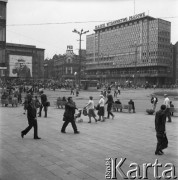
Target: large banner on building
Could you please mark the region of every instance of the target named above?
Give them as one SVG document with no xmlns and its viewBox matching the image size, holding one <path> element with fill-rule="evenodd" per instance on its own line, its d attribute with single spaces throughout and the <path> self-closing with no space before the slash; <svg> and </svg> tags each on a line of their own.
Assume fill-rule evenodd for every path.
<svg viewBox="0 0 178 180">
<path fill-rule="evenodd" d="M 13 77 L 28 78 L 32 77 L 32 56 L 27 56 L 13 55 L 9 55 L 9 77 Z"/>
</svg>

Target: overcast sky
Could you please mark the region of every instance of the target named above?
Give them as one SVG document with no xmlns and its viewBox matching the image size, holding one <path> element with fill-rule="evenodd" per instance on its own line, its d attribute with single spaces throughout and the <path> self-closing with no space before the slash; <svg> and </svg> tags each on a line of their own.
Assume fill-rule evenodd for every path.
<svg viewBox="0 0 178 180">
<path fill-rule="evenodd" d="M 72 32 L 74 28 L 80 31 L 82 29 L 89 30 L 89 34 L 95 33 L 94 32 L 95 25 L 97 25 L 114 20 L 120 19 L 131 16 L 135 14 L 143 13 L 144 12 L 155 18 L 161 18 L 171 22 L 171 41 L 174 45 L 178 40 L 178 0 L 134 0 L 123 0 L 8 0 L 7 7 L 7 42 L 34 45 L 40 48 L 45 48 L 45 58 L 52 58 L 54 54 L 64 54 L 68 45 L 73 45 L 74 51 L 78 55 L 79 41 L 79 35 Z M 82 35 L 82 48 L 86 49 L 86 35 Z M 32 25 L 37 24 L 39 25 Z"/>
</svg>

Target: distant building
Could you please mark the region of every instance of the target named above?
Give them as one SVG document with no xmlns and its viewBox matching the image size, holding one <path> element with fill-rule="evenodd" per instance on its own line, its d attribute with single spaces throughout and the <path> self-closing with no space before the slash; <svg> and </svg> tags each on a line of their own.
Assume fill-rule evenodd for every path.
<svg viewBox="0 0 178 180">
<path fill-rule="evenodd" d="M 162 19 L 157 19 L 153 17 L 145 15 L 145 13 L 141 13 L 134 16 L 130 16 L 129 18 L 125 18 L 97 26 L 94 28 L 95 34 L 87 35 L 86 50 L 86 67 L 87 77 L 90 79 L 98 79 L 102 82 L 118 82 L 123 84 L 129 81 L 134 83 L 138 85 L 147 82 L 151 84 L 155 84 L 160 85 L 172 82 L 173 57 L 172 55 L 170 39 L 171 35 L 171 23 Z"/>
<path fill-rule="evenodd" d="M 85 76 L 84 72 L 85 70 L 86 51 L 87 50 L 81 50 L 81 57 L 79 57 L 79 55 L 74 54 L 72 46 L 67 46 L 67 49 L 65 54 L 63 55 L 56 55 L 53 57 L 54 63 L 54 69 L 53 69 L 55 73 L 55 79 L 56 79 L 62 82 L 62 81 L 69 80 L 73 81 L 78 80 L 78 78 L 80 70 L 80 59 L 81 61 L 81 78 L 82 80 Z"/>
<path fill-rule="evenodd" d="M 0 0 L 0 77 L 6 76 L 5 75 L 5 71 L 7 67 L 5 65 L 5 57 L 6 41 L 6 8 L 7 0 Z"/>
<path fill-rule="evenodd" d="M 173 60 L 174 58 L 173 65 L 174 69 L 173 70 L 174 79 L 174 83 L 178 84 L 178 42 L 174 45 L 173 46 Z"/>
</svg>

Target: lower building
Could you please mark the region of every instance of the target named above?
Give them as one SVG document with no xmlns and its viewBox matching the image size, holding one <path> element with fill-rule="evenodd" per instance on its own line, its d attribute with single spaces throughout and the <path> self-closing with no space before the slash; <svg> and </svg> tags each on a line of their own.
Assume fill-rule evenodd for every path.
<svg viewBox="0 0 178 180">
<path fill-rule="evenodd" d="M 39 79 L 43 79 L 44 69 L 44 49 L 38 48 L 35 47 L 37 46 L 19 44 L 7 43 L 6 44 L 6 56 L 5 65 L 7 68 L 5 72 L 5 77 L 8 78 L 12 78 L 31 79 L 35 80 Z"/>
</svg>

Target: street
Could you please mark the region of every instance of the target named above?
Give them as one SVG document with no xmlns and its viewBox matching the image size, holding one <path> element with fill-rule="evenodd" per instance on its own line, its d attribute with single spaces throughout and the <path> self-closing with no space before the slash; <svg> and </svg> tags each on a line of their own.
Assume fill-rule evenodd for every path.
<svg viewBox="0 0 178 180">
<path fill-rule="evenodd" d="M 160 176 L 165 169 L 164 165 L 171 162 L 175 167 L 177 176 L 178 160 L 178 125 L 177 116 L 172 117 L 172 123 L 166 123 L 166 129 L 169 142 L 168 148 L 164 152 L 166 153 L 161 156 L 154 155 L 157 139 L 156 141 L 154 122 L 154 115 L 147 115 L 145 109 L 151 108 L 150 95 L 154 89 L 141 89 L 137 90 L 127 90 L 121 91 L 121 95 L 118 96 L 123 103 L 127 103 L 130 99 L 134 100 L 136 107 L 136 113 L 119 112 L 115 112 L 115 119 L 108 119 L 104 122 L 95 123 L 94 119 L 90 125 L 88 122 L 88 117 L 82 115 L 83 123 L 76 123 L 80 134 L 75 135 L 70 124 L 66 130 L 66 135 L 60 132 L 62 125 L 63 109 L 58 109 L 53 105 L 56 97 L 70 96 L 70 91 L 62 90 L 51 91 L 44 90 L 50 100 L 51 105 L 48 110 L 48 118 L 44 118 L 44 111 L 41 118 L 38 118 L 38 130 L 39 136 L 43 139 L 39 140 L 33 140 L 33 128 L 22 140 L 20 133 L 27 125 L 27 119 L 22 106 L 14 107 L 0 107 L 1 118 L 0 121 L 1 134 L 0 139 L 1 144 L 0 149 L 0 179 L 5 180 L 83 180 L 104 180 L 106 171 L 105 160 L 108 158 L 118 158 L 118 162 L 122 158 L 127 158 L 121 169 L 126 173 L 130 169 L 129 165 L 134 162 L 141 166 L 141 177 L 142 175 L 142 163 L 154 163 L 156 159 L 163 165 L 158 170 Z M 88 102 L 88 97 L 92 94 L 96 105 L 98 101 L 100 92 L 93 92 L 81 91 L 78 98 L 74 96 L 74 100 L 80 109 Z M 153 168 L 148 168 L 148 179 L 154 180 L 154 175 Z M 157 109 L 158 110 L 164 98 L 159 98 Z M 173 101 L 174 105 L 178 108 L 178 101 Z M 117 172 L 117 179 L 122 179 L 121 175 Z"/>
</svg>

